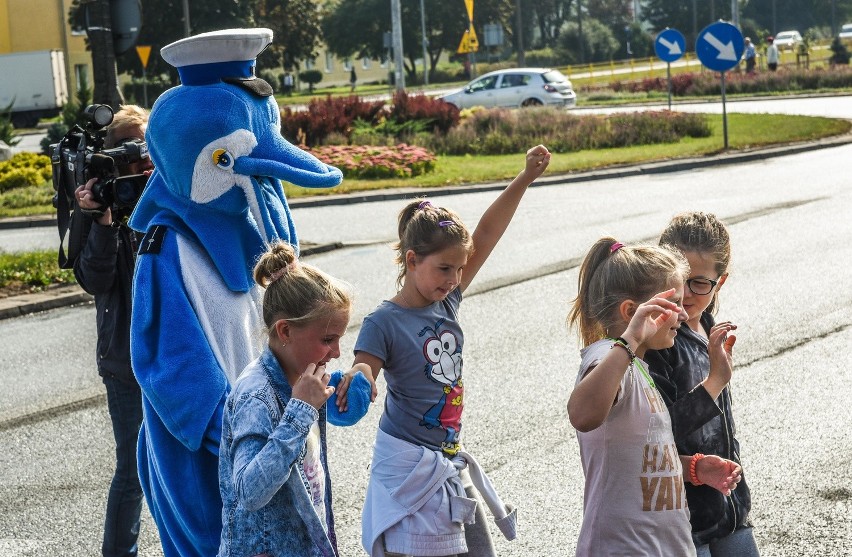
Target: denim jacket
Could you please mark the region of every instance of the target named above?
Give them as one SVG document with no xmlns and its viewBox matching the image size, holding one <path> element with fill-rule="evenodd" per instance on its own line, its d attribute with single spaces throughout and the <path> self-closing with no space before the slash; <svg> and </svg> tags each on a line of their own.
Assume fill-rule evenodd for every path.
<svg viewBox="0 0 852 557">
<path fill-rule="evenodd" d="M 223 528 L 218 557 L 248 557 L 266 553 L 271 557 L 294 556 L 336 557 L 337 552 L 327 460 L 326 429 L 326 407 L 322 407 L 319 412 L 305 402 L 291 398 L 292 390 L 276 358 L 267 346 L 260 357 L 247 366 L 236 382 L 227 400 L 223 421 L 219 468 L 220 490 L 223 502 Z M 298 460 L 304 448 L 311 426 L 319 419 L 321 453 L 320 457 L 325 473 L 325 496 L 326 522 L 325 526 L 314 508 L 298 467 Z"/>
</svg>

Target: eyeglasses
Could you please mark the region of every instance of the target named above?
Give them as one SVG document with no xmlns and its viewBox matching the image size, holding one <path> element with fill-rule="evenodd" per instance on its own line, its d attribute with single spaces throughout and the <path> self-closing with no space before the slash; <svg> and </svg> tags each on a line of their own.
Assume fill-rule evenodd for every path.
<svg viewBox="0 0 852 557">
<path fill-rule="evenodd" d="M 692 278 L 686 280 L 686 285 L 691 292 L 696 295 L 706 295 L 711 293 L 718 283 L 720 281 L 703 278 Z"/>
</svg>

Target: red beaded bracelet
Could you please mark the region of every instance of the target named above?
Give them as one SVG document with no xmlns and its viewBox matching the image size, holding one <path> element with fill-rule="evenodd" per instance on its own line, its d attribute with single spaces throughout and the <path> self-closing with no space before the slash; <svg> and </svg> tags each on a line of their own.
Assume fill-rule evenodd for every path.
<svg viewBox="0 0 852 557">
<path fill-rule="evenodd" d="M 689 476 L 690 480 L 693 485 L 702 485 L 703 482 L 699 480 L 696 472 L 696 468 L 697 462 L 705 457 L 705 455 L 700 453 L 695 453 L 692 457 L 689 466 Z"/>
</svg>

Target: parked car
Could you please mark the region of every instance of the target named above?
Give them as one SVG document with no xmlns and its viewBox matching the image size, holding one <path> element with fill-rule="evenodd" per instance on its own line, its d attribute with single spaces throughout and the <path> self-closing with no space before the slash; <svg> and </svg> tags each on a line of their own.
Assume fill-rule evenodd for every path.
<svg viewBox="0 0 852 557">
<path fill-rule="evenodd" d="M 545 105 L 571 107 L 576 104 L 576 95 L 568 78 L 556 70 L 544 68 L 517 68 L 493 71 L 473 80 L 460 90 L 440 97 L 444 101 L 454 105 L 460 109 L 476 106 L 490 107 L 524 107 Z"/>
<path fill-rule="evenodd" d="M 848 24 L 843 24 L 838 35 L 839 39 L 844 42 L 852 42 L 852 23 L 846 23 Z"/>
<path fill-rule="evenodd" d="M 775 35 L 774 43 L 779 49 L 794 50 L 804 41 L 801 35 L 798 31 L 783 31 Z"/>
</svg>

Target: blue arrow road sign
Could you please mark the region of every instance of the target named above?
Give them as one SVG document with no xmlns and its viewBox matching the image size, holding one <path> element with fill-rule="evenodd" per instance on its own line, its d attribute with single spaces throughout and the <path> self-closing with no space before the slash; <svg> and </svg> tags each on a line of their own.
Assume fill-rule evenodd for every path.
<svg viewBox="0 0 852 557">
<path fill-rule="evenodd" d="M 685 50 L 685 39 L 683 34 L 676 29 L 666 28 L 657 35 L 654 44 L 655 51 L 658 57 L 665 62 L 672 62 L 681 58 Z"/>
<path fill-rule="evenodd" d="M 744 40 L 740 31 L 732 24 L 720 21 L 709 25 L 700 32 L 696 39 L 696 54 L 704 66 L 713 71 L 724 72 L 733 68 L 738 64 L 744 50 Z"/>
</svg>

